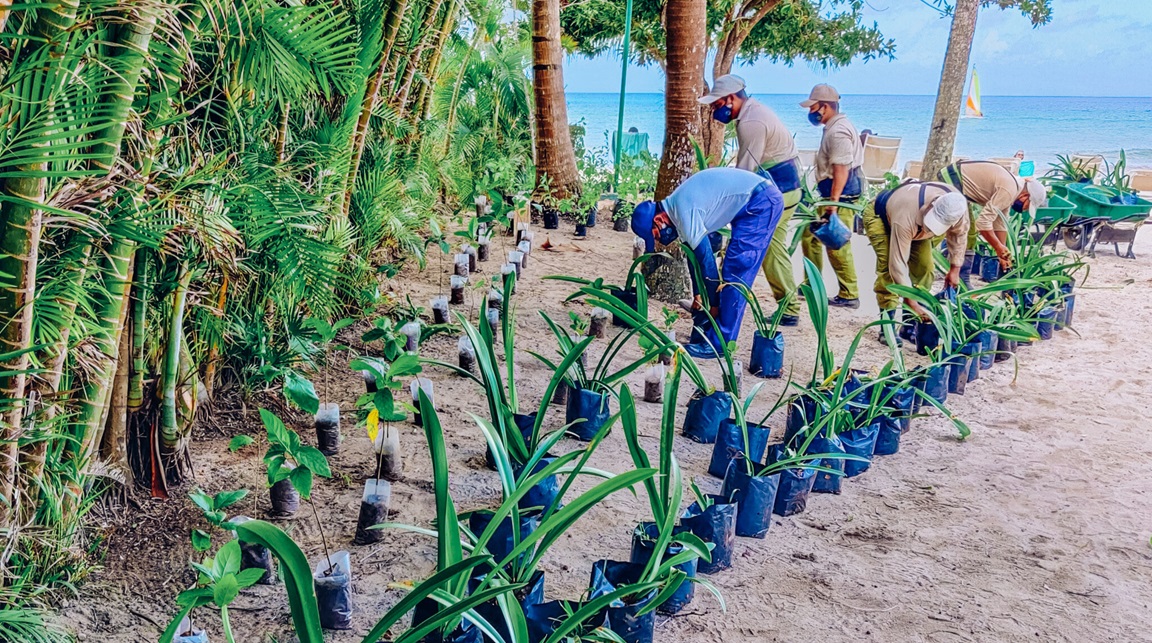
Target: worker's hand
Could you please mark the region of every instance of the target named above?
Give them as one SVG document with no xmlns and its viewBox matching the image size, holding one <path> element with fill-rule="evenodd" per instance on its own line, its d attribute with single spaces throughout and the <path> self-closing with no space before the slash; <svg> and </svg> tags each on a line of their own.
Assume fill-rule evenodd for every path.
<svg viewBox="0 0 1152 643">
<path fill-rule="evenodd" d="M 703 303 L 702 298 L 699 294 L 693 297 L 692 309 L 698 311 L 703 311 Z"/>
<path fill-rule="evenodd" d="M 718 306 L 711 306 L 709 312 L 713 319 L 719 319 L 720 310 Z"/>
<path fill-rule="evenodd" d="M 824 209 L 823 218 L 827 221 L 833 216 L 837 216 L 838 208 L 835 206 L 829 206 Z"/>
<path fill-rule="evenodd" d="M 958 289 L 961 282 L 960 275 L 960 267 L 956 266 L 952 266 L 946 274 L 944 278 L 944 282 L 947 287 Z"/>
<path fill-rule="evenodd" d="M 906 300 L 914 314 L 923 322 L 931 322 L 931 318 L 927 310 L 920 303 L 910 300 Z"/>
<path fill-rule="evenodd" d="M 1007 271 L 1012 267 L 1013 259 L 1010 249 L 1006 245 L 1002 245 L 998 248 L 996 248 L 997 257 L 999 261 L 1002 270 Z"/>
</svg>

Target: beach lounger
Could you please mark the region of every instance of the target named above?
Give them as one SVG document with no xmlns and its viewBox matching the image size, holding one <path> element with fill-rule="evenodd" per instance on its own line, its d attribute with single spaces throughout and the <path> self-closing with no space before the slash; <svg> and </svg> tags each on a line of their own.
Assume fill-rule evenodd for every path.
<svg viewBox="0 0 1152 643">
<path fill-rule="evenodd" d="M 913 179 L 922 180 L 921 176 L 923 165 L 922 161 L 909 161 L 905 163 L 902 180 Z"/>
<path fill-rule="evenodd" d="M 1152 169 L 1137 169 L 1130 172 L 1130 187 L 1139 193 L 1142 198 L 1152 200 Z"/>
<path fill-rule="evenodd" d="M 884 137 L 869 135 L 864 142 L 864 151 L 863 172 L 869 184 L 877 184 L 885 182 L 885 173 L 895 173 L 897 169 L 897 162 L 901 139 L 892 137 Z"/>
<path fill-rule="evenodd" d="M 988 159 L 988 160 L 997 164 L 1006 169 L 1015 176 L 1019 176 L 1020 160 L 1013 157 L 993 157 Z"/>
<path fill-rule="evenodd" d="M 1088 155 L 1074 154 L 1070 156 L 1070 162 L 1075 166 L 1088 171 L 1094 179 L 1105 159 L 1100 155 Z"/>
</svg>

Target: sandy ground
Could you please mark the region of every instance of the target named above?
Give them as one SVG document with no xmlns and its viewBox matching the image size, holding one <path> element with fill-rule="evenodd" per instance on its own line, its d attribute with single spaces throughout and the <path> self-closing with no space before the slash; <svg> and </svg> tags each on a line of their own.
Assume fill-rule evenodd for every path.
<svg viewBox="0 0 1152 643">
<path fill-rule="evenodd" d="M 1093 261 L 1089 282 L 1078 294 L 1075 329 L 1021 351 L 1017 378 L 1010 363 L 999 364 L 948 403 L 974 430 L 971 439 L 959 443 L 953 428 L 939 416 L 915 420 L 898 454 L 880 459 L 867 474 L 846 482 L 842 496 L 814 496 L 805 514 L 775 520 L 766 540 L 738 539 L 734 568 L 711 577 L 727 600 L 727 614 L 712 597 L 702 593 L 679 617 L 658 619 L 656 640 L 663 643 L 727 641 L 1152 641 L 1152 483 L 1152 434 L 1145 430 L 1146 395 L 1152 380 L 1152 351 L 1141 328 L 1152 315 L 1152 240 L 1145 232 L 1133 262 L 1103 252 Z M 179 497 L 169 502 L 143 501 L 143 508 L 100 516 L 111 528 L 104 568 L 60 616 L 87 640 L 121 643 L 154 640 L 175 611 L 173 596 L 193 581 L 186 529 L 201 522 L 191 503 Z M 434 568 L 435 546 L 430 538 L 392 531 L 380 545 L 351 546 L 363 480 L 370 475 L 371 459 L 367 436 L 345 424 L 341 453 L 331 459 L 336 475 L 316 492 L 329 542 L 353 552 L 356 611 L 353 631 L 328 634 L 331 642 L 357 641 L 400 595 L 388 582 L 425 577 Z M 539 280 L 547 274 L 575 274 L 620 280 L 630 259 L 631 237 L 599 226 L 581 243 L 553 234 L 562 252 L 535 251 L 519 294 L 518 364 L 522 404 L 536 405 L 548 374 L 526 351 L 553 351 L 538 309 L 566 319 L 567 285 Z M 603 558 L 626 559 L 632 525 L 646 517 L 647 501 L 620 493 L 593 509 L 544 560 L 548 598 L 577 598 L 585 586 L 591 562 Z M 452 491 L 461 511 L 494 505 L 499 498 L 495 474 L 484 469 L 482 435 L 466 413 L 487 413 L 477 386 L 457 377 L 432 370 L 452 465 Z M 229 455 L 225 446 L 235 429 L 203 428 L 194 447 L 199 484 L 210 491 L 243 487 L 254 490 L 239 511 L 261 517 L 269 509 L 258 448 Z M 400 427 L 405 478 L 393 485 L 393 510 L 397 521 L 429 526 L 433 511 L 429 461 L 422 433 L 409 422 Z M 241 594 L 232 613 L 239 641 L 291 641 L 283 587 L 256 587 Z M 834 348 L 840 356 L 858 328 L 876 317 L 871 292 L 874 256 L 862 236 L 853 240 L 865 303 L 859 311 L 833 310 L 831 328 Z M 686 478 L 694 475 L 706 490 L 719 491 L 719 482 L 705 473 L 711 448 L 678 437 L 677 450 Z M 811 368 L 816 339 L 806 319 L 798 329 L 786 329 L 788 359 L 800 374 Z M 426 272 L 397 279 L 395 289 L 424 303 L 448 281 L 434 263 Z M 341 357 L 332 371 L 332 398 L 350 410 L 363 387 Z M 592 459 L 595 466 L 617 472 L 631 467 L 621 434 L 615 430 Z M 322 554 L 312 513 L 302 509 L 297 519 L 283 523 L 313 560 Z M 261 435 L 255 411 L 219 410 L 217 423 Z M 641 403 L 642 431 L 654 448 L 660 406 Z M 887 360 L 886 350 L 869 338 L 855 364 L 877 367 Z M 454 361 L 456 339 L 438 336 L 425 347 L 425 354 Z M 770 379 L 755 405 L 767 409 L 785 384 Z M 216 641 L 224 640 L 209 611 L 199 617 Z M 562 424 L 560 407 L 553 407 L 546 426 Z M 642 373 L 627 380 L 639 396 Z M 310 426 L 296 425 L 306 440 L 314 439 Z M 745 322 L 743 352 L 753 329 Z M 783 415 L 768 422 L 781 431 Z M 756 292 L 768 296 L 762 278 Z M 681 401 L 692 392 L 685 381 Z M 718 368 L 706 367 L 719 383 Z M 578 447 L 568 439 L 560 450 Z"/>
</svg>

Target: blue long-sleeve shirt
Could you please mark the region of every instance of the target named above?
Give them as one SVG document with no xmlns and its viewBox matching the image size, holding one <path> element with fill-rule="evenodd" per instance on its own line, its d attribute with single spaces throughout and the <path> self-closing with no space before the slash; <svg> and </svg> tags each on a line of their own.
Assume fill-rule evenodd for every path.
<svg viewBox="0 0 1152 643">
<path fill-rule="evenodd" d="M 660 203 L 676 228 L 680 240 L 691 248 L 699 266 L 705 292 L 696 294 L 706 294 L 709 302 L 716 302 L 720 277 L 713 251 L 707 240 L 708 235 L 727 227 L 732 221 L 747 205 L 754 191 L 762 184 L 771 180 L 746 170 L 727 167 L 705 169 L 688 178 L 670 195 Z"/>
</svg>

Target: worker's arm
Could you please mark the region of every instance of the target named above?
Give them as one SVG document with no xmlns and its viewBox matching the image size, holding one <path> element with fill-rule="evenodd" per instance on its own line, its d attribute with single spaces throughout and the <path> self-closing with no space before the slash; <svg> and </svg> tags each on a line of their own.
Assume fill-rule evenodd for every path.
<svg viewBox="0 0 1152 643">
<path fill-rule="evenodd" d="M 970 224 L 969 217 L 965 216 L 945 233 L 950 262 L 950 270 L 945 276 L 945 285 L 958 289 L 960 282 L 960 272 L 965 260 L 965 256 L 967 252 L 967 241 Z"/>
<path fill-rule="evenodd" d="M 902 225 L 893 225 L 889 238 L 888 272 L 891 283 L 912 287 L 908 264 L 913 236 L 913 231 Z M 904 301 L 917 316 L 924 320 L 928 319 L 927 311 L 917 302 L 905 297 Z"/>
<path fill-rule="evenodd" d="M 842 195 L 848 179 L 850 171 L 850 167 L 846 165 L 832 165 L 832 174 L 833 174 L 829 200 L 834 201 L 839 201 Z M 831 206 L 825 211 L 834 216 L 838 210 L 836 206 Z"/>
<path fill-rule="evenodd" d="M 715 309 L 718 304 L 718 290 L 720 283 L 720 277 L 715 256 L 710 243 L 706 237 L 692 250 L 698 266 L 703 283 L 700 285 L 703 289 L 702 294 L 706 294 L 709 307 L 713 309 L 713 316 L 715 316 Z"/>
<path fill-rule="evenodd" d="M 764 161 L 764 152 L 768 135 L 767 128 L 760 122 L 738 122 L 736 127 L 739 144 L 739 149 L 736 162 L 737 168 L 755 172 L 759 169 Z"/>
<path fill-rule="evenodd" d="M 1000 216 L 1007 217 L 1011 215 L 1011 207 L 1017 195 L 1008 190 L 999 187 L 981 211 L 976 221 L 978 234 L 994 249 L 1003 269 L 1010 268 L 1012 261 L 1012 255 L 1004 240 L 997 235 L 994 229 L 995 223 Z"/>
</svg>

